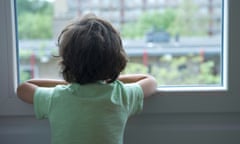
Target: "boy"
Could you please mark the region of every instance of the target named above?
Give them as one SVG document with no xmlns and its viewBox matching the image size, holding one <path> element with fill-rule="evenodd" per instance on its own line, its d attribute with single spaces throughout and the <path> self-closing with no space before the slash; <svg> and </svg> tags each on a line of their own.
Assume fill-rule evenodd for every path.
<svg viewBox="0 0 240 144">
<path fill-rule="evenodd" d="M 26 102 L 34 105 L 35 114 L 38 119 L 42 119 L 46 118 L 50 121 L 51 130 L 52 144 L 123 144 L 123 133 L 128 118 L 142 110 L 143 102 L 143 98 L 152 95 L 156 89 L 156 81 L 152 76 L 140 74 L 124 75 L 119 74 L 125 67 L 127 62 L 127 58 L 124 50 L 122 46 L 122 42 L 119 33 L 113 28 L 111 24 L 103 20 L 92 15 L 88 15 L 80 20 L 76 20 L 67 26 L 63 30 L 58 39 L 59 52 L 61 60 L 61 70 L 64 80 L 38 79 L 29 80 L 20 85 L 17 90 L 17 94 L 19 98 Z"/>
</svg>

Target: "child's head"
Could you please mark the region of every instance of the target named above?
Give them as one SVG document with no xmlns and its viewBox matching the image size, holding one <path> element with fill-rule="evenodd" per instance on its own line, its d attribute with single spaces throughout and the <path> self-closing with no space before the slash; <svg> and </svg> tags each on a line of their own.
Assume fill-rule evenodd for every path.
<svg viewBox="0 0 240 144">
<path fill-rule="evenodd" d="M 75 20 L 70 24 L 65 27 L 58 38 L 59 53 L 62 58 L 61 62 L 61 66 L 63 77 L 66 81 L 71 83 L 73 82 L 83 84 L 92 83 L 101 80 L 105 80 L 108 84 L 116 80 L 120 73 L 125 67 L 127 62 L 127 58 L 124 50 L 122 46 L 122 42 L 119 34 L 113 27 L 110 23 L 106 21 L 96 17 L 93 15 L 87 15 L 79 20 Z"/>
</svg>

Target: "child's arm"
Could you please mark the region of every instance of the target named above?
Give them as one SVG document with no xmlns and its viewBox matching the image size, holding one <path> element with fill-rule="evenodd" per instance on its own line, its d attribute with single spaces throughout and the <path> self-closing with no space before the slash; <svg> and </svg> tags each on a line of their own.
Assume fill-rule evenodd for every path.
<svg viewBox="0 0 240 144">
<path fill-rule="evenodd" d="M 145 98 L 151 95 L 155 92 L 157 87 L 157 83 L 154 77 L 150 76 L 151 75 L 139 74 L 130 74 L 126 75 L 120 75 L 118 79 L 119 80 L 123 82 L 124 83 L 138 83 L 142 88 L 144 95 Z"/>
<path fill-rule="evenodd" d="M 62 80 L 43 79 L 33 79 L 29 80 L 19 85 L 17 89 L 17 94 L 19 98 L 28 103 L 32 104 L 33 102 L 33 98 L 35 91 L 37 87 L 54 87 L 59 84 L 67 84 L 67 82 Z"/>
</svg>

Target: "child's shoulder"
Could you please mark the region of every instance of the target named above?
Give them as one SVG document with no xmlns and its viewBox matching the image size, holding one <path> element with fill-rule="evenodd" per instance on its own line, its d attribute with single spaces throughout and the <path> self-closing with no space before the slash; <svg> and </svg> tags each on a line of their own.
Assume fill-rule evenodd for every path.
<svg viewBox="0 0 240 144">
<path fill-rule="evenodd" d="M 141 86 L 139 84 L 135 83 L 124 83 L 118 80 L 116 80 L 115 83 L 116 86 L 120 87 L 120 88 L 128 91 L 131 90 L 138 90 L 142 91 Z"/>
</svg>

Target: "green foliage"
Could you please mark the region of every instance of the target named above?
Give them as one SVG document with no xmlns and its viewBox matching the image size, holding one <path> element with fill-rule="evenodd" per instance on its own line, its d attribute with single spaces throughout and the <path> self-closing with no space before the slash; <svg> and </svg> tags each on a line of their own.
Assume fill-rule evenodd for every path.
<svg viewBox="0 0 240 144">
<path fill-rule="evenodd" d="M 19 39 L 47 39 L 52 38 L 52 25 L 53 11 L 53 7 L 52 3 L 46 1 L 36 0 L 17 0 L 17 4 L 18 22 L 18 35 Z"/>
<path fill-rule="evenodd" d="M 45 15 L 52 14 L 53 12 L 53 7 L 52 3 L 48 2 L 49 1 L 37 0 L 16 0 L 17 10 L 18 16 L 26 13 L 34 13 L 32 14 L 40 13 Z"/>
<path fill-rule="evenodd" d="M 172 21 L 171 26 L 166 30 L 168 31 L 172 34 L 174 35 L 177 34 L 189 36 L 198 35 L 206 35 L 207 33 L 208 32 L 203 30 L 207 28 L 206 27 L 208 23 L 206 20 L 206 19 L 201 18 L 198 13 L 199 9 L 199 7 L 191 0 L 183 0 L 180 4 L 180 5 L 176 10 L 176 16 L 174 21 Z"/>
<path fill-rule="evenodd" d="M 23 70 L 20 70 L 20 83 L 21 83 L 31 78 L 31 77 L 30 73 Z"/>
<path fill-rule="evenodd" d="M 127 74 L 142 73 L 148 73 L 148 68 L 145 66 L 141 64 L 135 63 L 128 63 L 126 68 L 123 73 L 123 74 Z"/>
<path fill-rule="evenodd" d="M 162 12 L 156 11 L 150 11 L 152 12 L 147 11 L 143 13 L 142 14 L 138 19 L 136 22 L 131 23 L 127 23 L 123 25 L 122 32 L 122 36 L 126 38 L 142 38 L 149 30 L 154 29 L 152 28 L 157 29 L 157 30 L 162 29 L 168 32 L 172 35 L 174 35 L 178 34 L 182 36 L 190 36 L 207 35 L 207 30 L 206 32 L 208 21 L 207 23 L 207 18 L 203 18 L 199 17 L 198 13 L 199 9 L 197 5 L 191 0 L 183 0 L 177 8 L 173 9 L 166 9 Z"/>
<path fill-rule="evenodd" d="M 151 65 L 150 70 L 150 74 L 154 76 L 157 80 L 158 81 L 158 85 L 198 85 L 215 84 L 219 84 L 221 80 L 220 79 L 220 75 L 218 74 L 213 74 L 213 69 L 215 66 L 213 61 L 209 61 L 203 62 L 202 61 L 201 57 L 197 56 L 184 56 L 180 57 L 176 57 L 174 58 L 164 57 L 160 58 L 159 61 L 154 64 Z M 128 65 L 124 72 L 125 73 L 143 73 L 147 74 L 149 70 L 148 69 L 147 67 L 141 64 L 134 63 L 130 63 L 132 64 Z"/>
<path fill-rule="evenodd" d="M 52 38 L 52 20 L 51 16 L 40 14 L 25 13 L 25 14 L 19 16 L 18 19 L 18 24 L 19 22 L 18 29 L 18 33 L 19 39 L 47 39 Z"/>
<path fill-rule="evenodd" d="M 149 30 L 154 29 L 159 29 L 157 30 L 164 29 L 168 29 L 172 22 L 175 18 L 175 14 L 174 10 L 170 9 L 168 9 L 163 12 L 163 13 L 157 11 L 147 12 L 146 12 L 141 15 L 136 23 L 129 23 L 124 25 L 122 33 L 123 37 L 131 37 L 129 38 L 143 37 Z"/>
</svg>

